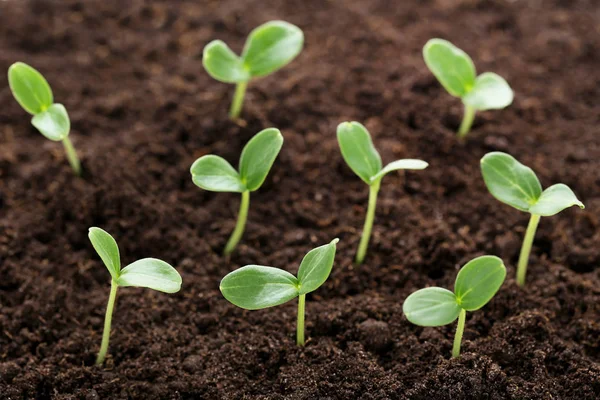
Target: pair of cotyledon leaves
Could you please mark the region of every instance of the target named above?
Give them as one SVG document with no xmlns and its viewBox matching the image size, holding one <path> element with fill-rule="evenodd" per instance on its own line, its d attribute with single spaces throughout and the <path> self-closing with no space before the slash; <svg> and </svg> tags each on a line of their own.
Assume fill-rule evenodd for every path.
<svg viewBox="0 0 600 400">
<path fill-rule="evenodd" d="M 430 39 L 424 47 L 423 54 L 427 66 L 442 85 L 451 95 L 461 98 L 464 104 L 477 110 L 500 109 L 504 108 L 512 103 L 514 95 L 508 83 L 500 76 L 491 72 L 485 72 L 478 76 L 473 62 L 465 52 L 446 40 L 440 39 Z"/>
<path fill-rule="evenodd" d="M 241 56 L 236 55 L 222 40 L 211 41 L 203 50 L 203 64 L 206 70 L 214 79 L 228 83 L 235 83 L 246 82 L 253 78 L 265 76 L 283 67 L 299 54 L 302 49 L 304 40 L 303 32 L 297 27 L 284 21 L 271 21 L 256 28 L 251 32 L 247 40 Z"/>
<path fill-rule="evenodd" d="M 335 239 L 328 244 L 315 248 L 305 255 L 299 268 L 297 277 L 284 270 L 267 266 L 249 265 L 234 271 L 225 276 L 220 283 L 220 289 L 224 297 L 236 306 L 250 310 L 256 310 L 276 306 L 289 301 L 301 295 L 314 291 L 324 283 L 330 275 L 334 261 L 338 239 Z"/>
<path fill-rule="evenodd" d="M 538 178 L 532 169 L 522 164 L 510 155 L 502 152 L 493 152 L 485 155 L 481 160 L 481 170 L 486 185 L 491 194 L 498 200 L 519 210 L 542 216 L 552 216 L 569 207 L 576 205 L 583 209 L 584 205 L 577 198 L 571 189 L 563 184 L 555 184 L 543 190 Z"/>
<path fill-rule="evenodd" d="M 45 137 L 53 141 L 60 141 L 66 138 L 70 131 L 70 120 L 64 105 L 53 102 L 53 93 L 47 81 L 38 71 L 26 64 L 21 62 L 12 64 L 8 71 L 8 75 L 9 85 L 14 97 L 24 110 L 33 115 L 31 122 Z"/>
<path fill-rule="evenodd" d="M 151 258 L 145 258 L 134 262 L 121 269 L 120 255 L 118 245 L 112 236 L 105 231 L 96 227 L 89 228 L 89 239 L 108 270 L 113 280 L 118 286 L 123 287 L 131 286 L 138 287 L 144 287 L 167 293 L 174 293 L 179 291 L 182 283 L 182 279 L 178 272 L 170 265 L 162 260 Z"/>
<path fill-rule="evenodd" d="M 448 324 L 457 319 L 461 310 L 470 311 L 478 310 L 490 301 L 500 288 L 506 276 L 506 269 L 501 259 L 494 256 L 482 256 L 472 260 L 462 267 L 457 276 L 454 288 L 454 292 L 440 287 L 432 287 L 421 289 L 408 296 L 403 305 L 403 311 L 409 321 L 419 326 L 440 326 Z"/>
</svg>

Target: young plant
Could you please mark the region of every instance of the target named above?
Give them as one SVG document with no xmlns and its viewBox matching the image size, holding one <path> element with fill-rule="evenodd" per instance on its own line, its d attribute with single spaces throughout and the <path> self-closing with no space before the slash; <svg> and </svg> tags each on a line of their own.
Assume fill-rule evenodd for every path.
<svg viewBox="0 0 600 400">
<path fill-rule="evenodd" d="M 268 75 L 282 68 L 294 59 L 302 50 L 304 39 L 302 30 L 292 24 L 282 21 L 270 21 L 254 29 L 248 37 L 241 56 L 236 55 L 222 40 L 215 40 L 206 45 L 203 51 L 203 65 L 210 76 L 219 81 L 227 83 L 236 83 L 236 88 L 229 115 L 231 119 L 237 119 L 240 115 L 247 86 L 250 80 Z"/>
<path fill-rule="evenodd" d="M 283 137 L 278 129 L 268 128 L 258 133 L 247 143 L 242 152 L 239 162 L 239 173 L 224 159 L 215 155 L 206 155 L 196 160 L 190 168 L 193 182 L 202 189 L 217 192 L 237 192 L 242 194 L 237 223 L 233 232 L 224 249 L 225 256 L 231 254 L 236 247 L 243 234 L 247 218 L 250 200 L 250 192 L 258 190 L 266 178 L 283 144 Z"/>
<path fill-rule="evenodd" d="M 513 102 L 513 92 L 507 82 L 497 74 L 490 72 L 486 72 L 476 77 L 476 71 L 473 61 L 466 53 L 449 42 L 442 39 L 430 39 L 423 48 L 423 54 L 426 65 L 446 90 L 453 96 L 461 98 L 464 106 L 464 116 L 458 132 L 459 138 L 465 138 L 473 123 L 476 111 L 505 108 Z"/>
<path fill-rule="evenodd" d="M 343 158 L 354 173 L 360 177 L 369 187 L 369 196 L 367 213 L 360 242 L 356 256 L 356 263 L 361 264 L 365 257 L 372 230 L 378 193 L 380 188 L 382 178 L 391 171 L 403 169 L 422 170 L 428 166 L 427 162 L 414 159 L 405 159 L 394 161 L 383 168 L 380 156 L 374 146 L 370 134 L 364 126 L 357 122 L 343 122 L 337 128 L 337 137 Z"/>
<path fill-rule="evenodd" d="M 181 276 L 172 266 L 161 260 L 152 258 L 146 258 L 136 261 L 121 269 L 119 249 L 116 242 L 112 236 L 100 228 L 91 227 L 88 236 L 93 246 L 111 275 L 111 289 L 105 316 L 104 329 L 100 350 L 97 356 L 96 365 L 102 364 L 106 356 L 109 344 L 112 317 L 118 288 L 131 286 L 136 287 L 144 287 L 167 293 L 174 293 L 180 290 L 182 281 Z"/>
<path fill-rule="evenodd" d="M 575 195 L 569 187 L 563 184 L 555 184 L 543 190 L 539 181 L 532 169 L 522 164 L 510 155 L 502 152 L 492 152 L 485 155 L 481 160 L 481 170 L 486 185 L 489 191 L 496 199 L 521 211 L 529 212 L 531 216 L 525 235 L 519 258 L 517 270 L 517 283 L 522 287 L 525 283 L 527 266 L 532 244 L 541 216 L 552 216 L 567 208 L 576 205 L 583 209 L 584 205 Z"/>
<path fill-rule="evenodd" d="M 305 309 L 305 300 L 306 294 L 316 290 L 326 281 L 331 272 L 339 239 L 335 238 L 328 244 L 316 248 L 307 253 L 303 259 L 299 268 L 297 277 L 282 269 L 257 265 L 247 265 L 230 273 L 223 278 L 220 284 L 220 289 L 224 297 L 233 304 L 241 308 L 249 310 L 257 310 L 277 306 L 298 297 L 297 332 L 297 344 L 302 347 L 305 343 L 304 327 Z"/>
<path fill-rule="evenodd" d="M 69 162 L 76 175 L 81 175 L 80 162 L 76 152 L 68 136 L 70 131 L 70 121 L 66 109 L 62 104 L 54 103 L 52 90 L 46 80 L 37 70 L 22 62 L 16 62 L 9 67 L 8 74 L 9 85 L 14 97 L 24 110 L 33 115 L 31 123 L 45 137 L 53 141 L 62 141 Z"/>
<path fill-rule="evenodd" d="M 467 312 L 476 311 L 488 303 L 498 291 L 504 281 L 506 274 L 505 266 L 500 258 L 493 256 L 482 256 L 472 260 L 462 267 L 457 276 L 454 288 L 454 292 L 440 287 L 430 287 L 418 290 L 407 297 L 403 305 L 403 311 L 409 321 L 414 324 L 426 327 L 443 326 L 451 323 L 459 318 L 452 351 L 452 357 L 460 356 L 460 350 Z"/>
</svg>

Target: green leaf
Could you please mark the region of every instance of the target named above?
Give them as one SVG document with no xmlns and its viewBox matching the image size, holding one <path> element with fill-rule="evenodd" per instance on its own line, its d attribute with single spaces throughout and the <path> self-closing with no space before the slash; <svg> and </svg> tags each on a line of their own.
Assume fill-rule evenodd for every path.
<svg viewBox="0 0 600 400">
<path fill-rule="evenodd" d="M 459 305 L 464 309 L 468 311 L 474 311 L 479 309 L 489 302 L 499 289 L 503 283 L 506 276 L 506 269 L 501 259 L 494 256 L 482 256 L 472 260 L 462 267 L 457 276 L 455 283 L 455 294 Z"/>
<path fill-rule="evenodd" d="M 248 81 L 251 77 L 249 70 L 244 65 L 242 59 L 235 54 L 222 40 L 214 40 L 204 47 L 202 63 L 204 67 L 211 77 L 219 81 L 229 83 L 236 83 Z"/>
<path fill-rule="evenodd" d="M 458 48 L 448 41 L 441 39 L 430 39 L 423 48 L 423 54 L 426 65 L 446 90 L 452 95 L 458 97 L 462 97 L 473 88 L 475 84 L 476 72 L 475 67 L 471 59 L 465 52 Z"/>
<path fill-rule="evenodd" d="M 134 262 L 125 267 L 117 280 L 117 284 L 122 287 L 134 286 L 135 287 L 144 287 L 167 293 L 174 293 L 179 291 L 182 283 L 182 279 L 178 272 L 170 265 L 162 260 L 151 258 L 145 258 Z"/>
<path fill-rule="evenodd" d="M 537 202 L 529 210 L 530 213 L 542 216 L 552 216 L 569 207 L 577 205 L 582 209 L 586 208 L 581 201 L 579 201 L 571 189 L 567 186 L 563 184 L 555 184 L 544 190 Z"/>
<path fill-rule="evenodd" d="M 531 207 L 537 202 L 542 193 L 542 187 L 535 173 L 528 167 L 518 162 L 515 158 L 508 154 L 500 152 L 492 152 L 485 155 L 481 160 L 481 168 L 484 180 L 488 189 L 493 196 L 500 201 L 522 211 L 529 211 Z"/>
<path fill-rule="evenodd" d="M 387 174 L 392 171 L 403 169 L 404 170 L 408 169 L 411 170 L 420 170 L 424 169 L 428 167 L 428 163 L 424 161 L 415 159 L 403 159 L 401 160 L 397 160 L 388 164 L 379 172 L 371 178 L 371 182 L 375 182 L 376 180 L 380 179 Z"/>
<path fill-rule="evenodd" d="M 215 155 L 206 155 L 197 159 L 192 165 L 190 169 L 193 182 L 202 189 L 217 192 L 244 192 L 247 188 L 242 182 L 238 172 L 224 159 Z"/>
<path fill-rule="evenodd" d="M 447 325 L 457 319 L 461 309 L 457 303 L 455 295 L 449 290 L 437 287 L 429 287 L 417 291 L 408 296 L 403 305 L 403 311 L 409 321 L 414 324 L 427 327 Z"/>
<path fill-rule="evenodd" d="M 120 257 L 118 245 L 113 237 L 108 233 L 100 228 L 94 227 L 89 228 L 88 236 L 93 246 L 111 275 L 113 280 L 117 280 L 119 276 L 121 268 L 120 265 Z"/>
<path fill-rule="evenodd" d="M 501 109 L 506 107 L 512 103 L 514 95 L 512 90 L 505 79 L 494 73 L 486 72 L 477 77 L 473 89 L 462 98 L 463 103 L 478 110 Z"/>
<path fill-rule="evenodd" d="M 233 304 L 239 307 L 250 310 L 254 310 L 277 306 L 295 298 L 299 295 L 298 290 L 298 280 L 293 275 L 286 271 L 277 268 L 254 265 L 248 265 L 234 271 L 225 276 L 220 283 L 220 289 L 224 297 Z"/>
<path fill-rule="evenodd" d="M 338 125 L 337 130 L 337 136 L 342 155 L 345 161 L 355 174 L 359 176 L 363 181 L 369 185 L 371 184 L 371 179 L 381 171 L 382 167 L 381 157 L 374 146 L 370 135 L 367 129 L 361 124 L 357 122 L 345 122 Z"/>
<path fill-rule="evenodd" d="M 69 135 L 70 129 L 70 120 L 67 112 L 64 106 L 57 103 L 52 105 L 44 111 L 34 115 L 31 121 L 32 125 L 38 129 L 42 135 L 53 141 L 61 141 Z"/>
<path fill-rule="evenodd" d="M 24 110 L 33 115 L 37 114 L 45 110 L 53 104 L 53 95 L 50 86 L 42 75 L 36 70 L 27 64 L 20 62 L 16 62 L 9 67 L 8 74 L 9 85 L 14 97 Z"/>
<path fill-rule="evenodd" d="M 272 128 L 268 128 L 258 133 L 247 143 L 242 152 L 239 165 L 240 175 L 242 181 L 250 191 L 255 191 L 262 185 L 268 174 L 283 144 L 283 137 L 278 129 Z"/>
<path fill-rule="evenodd" d="M 340 240 L 336 238 L 328 244 L 316 248 L 307 253 L 303 259 L 299 268 L 298 274 L 299 290 L 299 294 L 305 294 L 313 291 L 320 287 L 328 278 L 332 269 L 336 252 L 336 245 Z"/>
<path fill-rule="evenodd" d="M 250 34 L 247 40 L 241 57 L 245 66 L 253 77 L 258 77 L 267 75 L 283 67 L 293 60 L 302 50 L 304 40 L 304 36 L 302 30 L 292 24 L 282 21 L 270 21 L 254 29 Z"/>
</svg>

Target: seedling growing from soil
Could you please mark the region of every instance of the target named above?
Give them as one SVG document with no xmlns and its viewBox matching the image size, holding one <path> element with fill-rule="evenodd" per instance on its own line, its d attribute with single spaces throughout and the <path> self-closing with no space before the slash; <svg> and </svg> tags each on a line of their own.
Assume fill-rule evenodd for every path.
<svg viewBox="0 0 600 400">
<path fill-rule="evenodd" d="M 70 120 L 64 105 L 53 102 L 53 93 L 45 78 L 36 70 L 23 62 L 16 62 L 9 67 L 8 74 L 9 85 L 14 97 L 24 110 L 33 115 L 31 123 L 45 137 L 53 141 L 62 141 L 69 162 L 76 175 L 81 175 L 80 162 L 76 152 L 68 136 L 70 131 Z"/>
<path fill-rule="evenodd" d="M 230 119 L 237 119 L 240 115 L 247 86 L 252 79 L 269 75 L 283 67 L 293 60 L 302 50 L 304 39 L 303 31 L 292 24 L 282 21 L 270 21 L 254 29 L 248 37 L 241 56 L 236 55 L 222 40 L 215 40 L 206 45 L 203 51 L 203 65 L 210 76 L 219 81 L 227 83 L 236 83 L 236 88 L 230 111 Z"/>
<path fill-rule="evenodd" d="M 513 91 L 505 80 L 497 74 L 490 72 L 486 72 L 476 77 L 476 71 L 473 61 L 466 53 L 449 42 L 442 39 L 431 39 L 425 45 L 423 51 L 424 59 L 427 66 L 446 90 L 453 96 L 461 98 L 464 106 L 464 116 L 458 132 L 459 138 L 465 138 L 473 123 L 476 111 L 505 108 L 513 102 Z"/>
<path fill-rule="evenodd" d="M 488 303 L 498 291 L 504 281 L 506 274 L 505 266 L 500 258 L 493 256 L 482 256 L 472 260 L 462 267 L 457 276 L 455 283 L 454 292 L 440 287 L 430 287 L 418 290 L 407 297 L 403 305 L 403 311 L 409 321 L 419 326 L 430 327 L 447 325 L 459 318 L 453 346 L 452 357 L 460 356 L 460 350 L 467 312 L 476 311 Z"/>
<path fill-rule="evenodd" d="M 239 162 L 239 172 L 235 170 L 231 164 L 221 157 L 214 155 L 206 155 L 196 160 L 190 168 L 193 182 L 202 189 L 217 192 L 237 192 L 242 194 L 237 223 L 233 232 L 225 247 L 224 254 L 229 255 L 236 247 L 243 234 L 247 218 L 250 200 L 250 192 L 258 190 L 266 178 L 283 144 L 283 137 L 278 129 L 268 128 L 258 133 L 247 143 L 242 152 Z"/>
<path fill-rule="evenodd" d="M 101 347 L 96 360 L 96 365 L 102 364 L 106 356 L 109 344 L 112 317 L 118 288 L 131 286 L 136 287 L 144 287 L 167 293 L 174 293 L 180 291 L 182 279 L 179 274 L 172 266 L 161 260 L 152 258 L 146 258 L 136 261 L 121 269 L 119 249 L 116 242 L 112 236 L 100 228 L 91 227 L 88 235 L 89 239 L 111 275 L 111 289 L 105 316 L 104 329 Z"/>
<path fill-rule="evenodd" d="M 427 162 L 414 159 L 405 159 L 394 161 L 383 168 L 380 155 L 375 148 L 368 130 L 361 124 L 357 122 L 345 122 L 338 125 L 337 136 L 342 155 L 348 165 L 369 187 L 369 199 L 367 212 L 361 239 L 356 256 L 356 263 L 361 264 L 365 257 L 372 230 L 378 193 L 380 188 L 382 178 L 391 171 L 404 169 L 421 170 L 428 166 Z"/>
<path fill-rule="evenodd" d="M 224 297 L 233 304 L 241 308 L 249 310 L 257 310 L 277 306 L 298 297 L 297 332 L 297 344 L 302 347 L 305 343 L 304 327 L 305 309 L 305 300 L 306 294 L 316 290 L 326 281 L 331 272 L 339 239 L 335 238 L 328 244 L 316 248 L 307 253 L 303 259 L 299 268 L 297 277 L 282 269 L 257 265 L 247 265 L 226 275 L 220 283 L 220 289 Z"/>
<path fill-rule="evenodd" d="M 541 216 L 552 216 L 567 208 L 577 205 L 584 210 L 584 204 L 579 201 L 571 189 L 563 184 L 555 184 L 543 190 L 539 181 L 532 169 L 522 164 L 510 155 L 502 152 L 492 152 L 485 155 L 481 160 L 481 169 L 485 183 L 489 191 L 496 199 L 517 209 L 532 214 L 526 231 L 518 262 L 516 282 L 521 286 L 525 285 L 525 280 L 528 261 L 533 241 Z"/>
</svg>

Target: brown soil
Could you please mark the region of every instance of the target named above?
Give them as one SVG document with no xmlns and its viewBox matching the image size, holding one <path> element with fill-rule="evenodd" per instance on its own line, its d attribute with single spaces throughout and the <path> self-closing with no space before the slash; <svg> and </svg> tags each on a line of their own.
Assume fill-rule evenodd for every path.
<svg viewBox="0 0 600 400">
<path fill-rule="evenodd" d="M 600 399 L 600 173 L 600 39 L 600 5 L 596 0 L 496 1 L 473 0 L 277 1 L 44 1 L 10 0 L 0 2 L 0 72 L 19 59 L 39 68 L 51 82 L 57 101 L 65 104 L 72 118 L 72 138 L 83 159 L 85 179 L 73 177 L 60 146 L 37 133 L 11 95 L 3 72 L 0 81 L 0 399 Z M 239 310 L 221 297 L 217 283 L 228 271 L 253 262 L 295 271 L 305 252 L 336 237 L 341 238 L 332 277 L 307 299 L 307 346 L 301 349 L 294 344 L 296 303 L 254 312 Z M 201 48 L 212 39 L 221 38 L 239 52 L 250 29 L 276 17 L 299 25 L 306 34 L 306 48 L 297 60 L 273 76 L 251 83 L 241 125 L 228 122 L 226 115 L 233 87 L 213 80 L 202 70 Z M 479 172 L 479 158 L 491 150 L 508 151 L 537 172 L 544 186 L 559 182 L 570 185 L 587 206 L 586 210 L 571 209 L 541 222 L 532 254 L 527 287 L 519 290 L 512 275 L 528 216 L 498 202 L 487 193 Z M 449 359 L 455 327 L 420 328 L 403 318 L 401 303 L 411 291 L 429 285 L 450 287 L 461 264 L 482 253 L 502 256 L 510 272 L 499 294 L 481 311 L 468 314 L 462 357 Z M 203 192 L 192 184 L 188 168 L 198 156 L 214 152 L 235 163 L 244 144 L 256 131 L 273 126 L 281 129 L 286 141 L 266 184 L 253 196 L 247 230 L 239 250 L 228 261 L 219 254 L 234 224 L 238 195 Z M 446 37 L 471 54 L 480 71 L 492 70 L 507 78 L 517 94 L 513 105 L 504 111 L 480 113 L 467 144 L 458 144 L 454 134 L 462 112 L 460 102 L 446 94 L 422 62 L 421 47 L 431 37 Z M 109 275 L 86 238 L 88 226 L 101 226 L 117 237 L 124 263 L 153 255 L 174 264 L 183 275 L 183 289 L 173 296 L 135 288 L 121 290 L 114 319 L 110 355 L 104 368 L 94 366 L 109 289 Z M 351 265 L 365 214 L 367 188 L 343 163 L 335 137 L 335 126 L 346 119 L 365 122 L 386 162 L 405 157 L 425 159 L 431 166 L 427 170 L 384 178 L 372 242 L 365 266 Z"/>
</svg>

